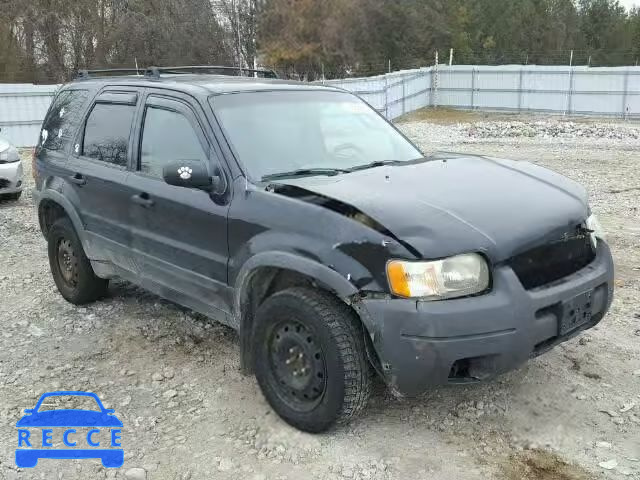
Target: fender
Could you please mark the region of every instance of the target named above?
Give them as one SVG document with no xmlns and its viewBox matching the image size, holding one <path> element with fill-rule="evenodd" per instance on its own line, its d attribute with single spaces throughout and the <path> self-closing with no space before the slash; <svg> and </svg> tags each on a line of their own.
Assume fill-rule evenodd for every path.
<svg viewBox="0 0 640 480">
<path fill-rule="evenodd" d="M 242 297 L 251 279 L 251 274 L 261 267 L 272 267 L 292 270 L 314 279 L 324 287 L 332 291 L 344 300 L 359 292 L 357 288 L 346 278 L 336 271 L 318 262 L 292 253 L 272 251 L 258 253 L 245 262 L 236 277 L 235 286 L 234 311 L 236 315 L 241 314 Z"/>
<path fill-rule="evenodd" d="M 71 220 L 78 236 L 86 252 L 87 252 L 88 242 L 84 226 L 76 210 L 68 199 L 59 192 L 51 188 L 46 188 L 41 191 L 34 190 L 33 193 L 36 209 L 39 219 L 39 213 L 40 203 L 44 200 L 50 200 L 61 206 Z"/>
<path fill-rule="evenodd" d="M 344 301 L 350 303 L 348 298 L 358 293 L 358 289 L 344 277 L 334 270 L 313 260 L 295 254 L 284 252 L 271 251 L 259 253 L 247 260 L 240 270 L 236 278 L 234 296 L 234 318 L 239 331 L 241 354 L 241 368 L 248 374 L 252 368 L 252 356 L 251 343 L 253 327 L 253 316 L 243 311 L 243 304 L 247 297 L 249 284 L 253 273 L 261 267 L 272 267 L 290 270 L 300 273 L 312 278 L 325 288 L 335 293 Z"/>
</svg>

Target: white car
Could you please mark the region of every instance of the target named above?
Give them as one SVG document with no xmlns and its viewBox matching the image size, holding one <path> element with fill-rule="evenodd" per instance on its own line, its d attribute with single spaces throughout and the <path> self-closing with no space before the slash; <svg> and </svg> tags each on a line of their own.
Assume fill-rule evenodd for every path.
<svg viewBox="0 0 640 480">
<path fill-rule="evenodd" d="M 18 150 L 7 140 L 0 136 L 0 200 L 5 199 L 19 200 L 23 187 L 23 169 L 21 159 Z"/>
</svg>

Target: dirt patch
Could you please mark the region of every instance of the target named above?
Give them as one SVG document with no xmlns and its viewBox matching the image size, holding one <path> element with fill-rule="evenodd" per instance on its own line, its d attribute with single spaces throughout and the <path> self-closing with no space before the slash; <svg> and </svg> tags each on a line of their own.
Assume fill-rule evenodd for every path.
<svg viewBox="0 0 640 480">
<path fill-rule="evenodd" d="M 419 122 L 427 121 L 428 122 L 443 125 L 447 125 L 459 123 L 471 123 L 481 121 L 491 116 L 494 120 L 497 114 L 489 114 L 484 112 L 460 110 L 449 108 L 443 108 L 437 107 L 435 108 L 426 108 L 404 115 L 396 120 L 396 123 Z M 499 115 L 509 118 L 514 118 L 516 114 Z"/>
<path fill-rule="evenodd" d="M 552 452 L 536 449 L 512 455 L 506 459 L 505 463 L 501 467 L 505 480 L 590 480 L 594 478 L 591 474 L 579 467 L 566 462 Z"/>
</svg>

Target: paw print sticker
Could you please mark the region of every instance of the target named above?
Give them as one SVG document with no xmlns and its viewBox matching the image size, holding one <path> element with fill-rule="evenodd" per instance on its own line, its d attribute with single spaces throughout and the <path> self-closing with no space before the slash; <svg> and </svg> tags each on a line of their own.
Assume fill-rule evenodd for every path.
<svg viewBox="0 0 640 480">
<path fill-rule="evenodd" d="M 188 180 L 191 178 L 192 170 L 191 168 L 185 166 L 178 168 L 178 173 L 181 179 L 184 180 Z"/>
</svg>

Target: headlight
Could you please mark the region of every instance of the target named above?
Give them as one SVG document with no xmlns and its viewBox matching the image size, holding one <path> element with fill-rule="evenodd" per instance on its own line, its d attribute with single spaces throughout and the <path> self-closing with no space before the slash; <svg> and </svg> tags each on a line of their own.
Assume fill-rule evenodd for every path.
<svg viewBox="0 0 640 480">
<path fill-rule="evenodd" d="M 475 294 L 485 291 L 489 286 L 489 268 L 484 258 L 480 254 L 470 253 L 435 261 L 423 262 L 414 262 L 395 260 L 387 263 L 387 274 L 392 294 L 408 298 L 422 298 L 426 300 L 440 300 L 466 296 Z"/>
<path fill-rule="evenodd" d="M 594 213 L 586 220 L 586 225 L 587 229 L 591 230 L 591 236 L 594 248 L 597 246 L 597 239 L 599 238 L 606 241 L 606 234 L 597 217 Z"/>
<path fill-rule="evenodd" d="M 7 163 L 18 162 L 20 159 L 19 153 L 15 147 L 10 147 L 0 152 L 0 163 Z"/>
</svg>

